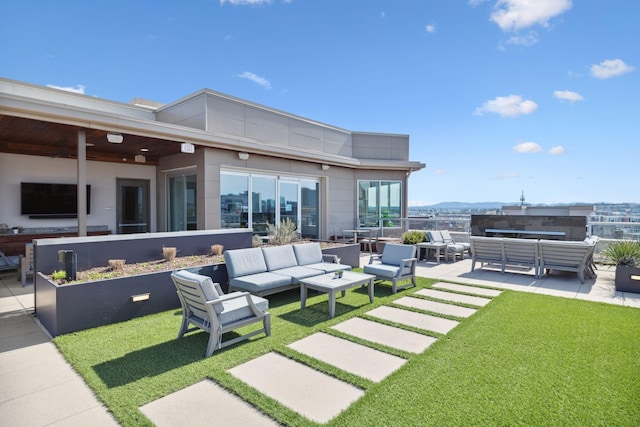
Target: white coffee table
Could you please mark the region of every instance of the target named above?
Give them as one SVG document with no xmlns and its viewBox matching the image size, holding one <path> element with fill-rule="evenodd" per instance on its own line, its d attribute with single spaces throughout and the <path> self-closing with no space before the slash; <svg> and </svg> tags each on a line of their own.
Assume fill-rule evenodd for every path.
<svg viewBox="0 0 640 427">
<path fill-rule="evenodd" d="M 305 308 L 307 296 L 307 289 L 313 289 L 322 292 L 327 292 L 329 296 L 329 313 L 331 319 L 335 314 L 335 308 L 336 294 L 339 290 L 344 298 L 345 291 L 351 288 L 368 284 L 368 291 L 370 303 L 374 301 L 374 283 L 375 275 L 349 271 L 344 271 L 342 278 L 335 278 L 334 272 L 318 276 L 308 278 L 300 280 L 301 308 Z"/>
</svg>

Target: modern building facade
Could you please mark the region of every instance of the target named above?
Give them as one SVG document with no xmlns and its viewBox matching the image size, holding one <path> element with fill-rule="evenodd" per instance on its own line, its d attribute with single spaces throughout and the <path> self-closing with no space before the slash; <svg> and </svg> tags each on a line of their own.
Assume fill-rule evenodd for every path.
<svg viewBox="0 0 640 427">
<path fill-rule="evenodd" d="M 205 89 L 166 105 L 135 99 L 130 103 L 123 103 L 0 78 L 0 223 L 32 229 L 50 228 L 69 229 L 77 227 L 81 236 L 93 227 L 105 228 L 116 234 L 146 232 L 248 227 L 265 234 L 267 224 L 276 224 L 285 219 L 293 221 L 302 237 L 324 239 L 354 226 L 374 226 L 399 227 L 407 212 L 407 187 L 409 174 L 426 166 L 421 162 L 409 160 L 409 135 L 354 132 Z M 70 188 L 77 192 L 76 208 L 69 212 L 60 207 Z"/>
</svg>

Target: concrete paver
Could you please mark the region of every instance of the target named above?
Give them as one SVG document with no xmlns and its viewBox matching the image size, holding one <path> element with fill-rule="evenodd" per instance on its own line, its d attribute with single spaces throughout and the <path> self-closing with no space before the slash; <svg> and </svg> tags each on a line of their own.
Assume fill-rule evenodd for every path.
<svg viewBox="0 0 640 427">
<path fill-rule="evenodd" d="M 381 306 L 365 313 L 368 315 L 389 321 L 429 331 L 445 334 L 457 326 L 459 322 L 429 315 L 391 307 Z"/>
<path fill-rule="evenodd" d="M 471 308 L 463 307 L 450 304 L 417 298 L 409 296 L 405 296 L 394 301 L 395 304 L 440 314 L 466 318 L 470 316 L 476 312 L 476 310 Z"/>
<path fill-rule="evenodd" d="M 336 337 L 323 333 L 316 333 L 291 344 L 288 347 L 314 358 L 337 367 L 343 370 L 375 382 L 381 381 L 404 364 L 408 360 L 379 351 L 345 339 Z"/>
<path fill-rule="evenodd" d="M 145 405 L 140 408 L 141 412 L 147 416 L 157 427 L 169 427 L 185 425 L 193 426 L 202 425 L 237 427 L 251 426 L 256 427 L 274 427 L 280 425 L 237 396 L 231 393 L 211 380 L 204 380 Z"/>
<path fill-rule="evenodd" d="M 363 390 L 273 352 L 259 357 L 229 370 L 231 374 L 261 392 L 313 421 L 325 424 L 365 394 Z"/>
<path fill-rule="evenodd" d="M 488 297 L 495 297 L 501 294 L 502 291 L 493 289 L 482 288 L 473 286 L 456 284 L 443 282 L 438 282 L 431 286 L 435 288 L 443 290 L 448 290 L 456 292 L 461 292 L 483 296 Z"/>
<path fill-rule="evenodd" d="M 488 298 L 472 296 L 431 289 L 420 289 L 416 294 L 441 300 L 462 303 L 478 306 L 482 307 L 492 301 Z"/>
<path fill-rule="evenodd" d="M 333 326 L 332 329 L 369 341 L 412 353 L 420 353 L 425 350 L 437 340 L 436 338 L 372 321 L 360 318 L 353 318 L 339 324 Z"/>
</svg>

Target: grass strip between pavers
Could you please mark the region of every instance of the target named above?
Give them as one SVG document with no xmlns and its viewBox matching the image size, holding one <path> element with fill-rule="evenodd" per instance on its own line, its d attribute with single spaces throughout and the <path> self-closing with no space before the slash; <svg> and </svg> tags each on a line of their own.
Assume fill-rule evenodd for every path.
<svg viewBox="0 0 640 427">
<path fill-rule="evenodd" d="M 364 389 L 367 394 L 327 424 L 332 426 L 411 425 L 605 425 L 640 426 L 640 309 L 510 291 L 505 292 L 468 318 L 421 354 L 408 356 L 408 362 L 380 383 L 375 383 L 335 370 L 334 375 Z M 327 295 L 310 293 L 306 309 L 300 311 L 299 292 L 293 291 L 271 296 L 272 337 L 259 336 L 215 352 L 211 358 L 203 359 L 208 333 L 193 333 L 180 340 L 175 339 L 181 320 L 180 310 L 173 310 L 121 323 L 56 337 L 53 341 L 123 426 L 152 425 L 138 407 L 209 377 L 284 425 L 311 426 L 316 424 L 253 389 L 225 371 L 273 350 L 333 373 L 334 368 L 295 353 L 286 345 L 319 331 L 331 333 L 331 326 L 415 292 L 413 287 L 392 296 L 390 286 L 377 285 L 375 303 L 369 304 L 366 288 L 355 288 L 336 301 L 336 318 L 329 320 Z M 418 288 L 429 286 L 436 281 L 418 278 Z M 373 347 L 384 351 L 384 347 L 369 343 Z"/>
</svg>

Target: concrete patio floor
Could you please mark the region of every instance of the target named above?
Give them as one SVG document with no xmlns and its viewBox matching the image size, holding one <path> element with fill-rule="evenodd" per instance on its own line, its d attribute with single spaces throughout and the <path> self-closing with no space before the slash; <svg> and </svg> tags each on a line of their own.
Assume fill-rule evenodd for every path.
<svg viewBox="0 0 640 427">
<path fill-rule="evenodd" d="M 33 286 L 22 287 L 14 271 L 0 272 L 0 426 L 82 426 L 90 424 L 94 427 L 119 425 L 60 354 L 34 316 Z M 432 278 L 456 284 L 440 283 L 434 287 L 434 292 L 467 292 L 458 284 L 537 293 L 560 297 L 581 299 L 640 308 L 640 295 L 614 291 L 614 268 L 601 267 L 597 272 L 598 277 L 581 284 L 575 274 L 554 274 L 538 279 L 528 270 L 509 270 L 504 274 L 491 267 L 477 268 L 471 273 L 471 261 L 466 259 L 455 262 L 419 262 L 416 271 L 418 276 Z M 152 409 L 157 414 L 163 414 L 162 399 Z M 361 264 L 367 263 L 369 257 L 362 255 Z M 205 384 L 205 389 L 214 388 L 213 384 Z M 271 425 L 270 420 L 264 420 L 266 425 Z M 490 299 L 490 295 L 477 295 Z M 241 413 L 243 402 L 239 402 Z M 431 343 L 424 343 L 424 349 Z M 247 414 L 251 417 L 261 414 Z"/>
</svg>

